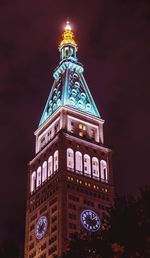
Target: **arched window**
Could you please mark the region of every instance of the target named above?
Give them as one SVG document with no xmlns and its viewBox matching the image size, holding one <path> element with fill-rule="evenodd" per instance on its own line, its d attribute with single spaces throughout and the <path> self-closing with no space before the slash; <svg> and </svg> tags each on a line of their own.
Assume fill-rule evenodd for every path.
<svg viewBox="0 0 150 258">
<path fill-rule="evenodd" d="M 54 154 L 54 172 L 58 170 L 58 150 L 56 150 Z"/>
<path fill-rule="evenodd" d="M 74 170 L 74 151 L 70 148 L 68 148 L 67 151 L 67 168 L 71 170 Z"/>
<path fill-rule="evenodd" d="M 48 177 L 50 177 L 53 173 L 53 158 L 51 155 L 48 160 Z"/>
<path fill-rule="evenodd" d="M 78 151 L 75 153 L 75 158 L 76 170 L 77 172 L 82 173 L 83 168 L 82 165 L 82 153 Z"/>
<path fill-rule="evenodd" d="M 46 160 L 43 164 L 42 169 L 42 182 L 44 182 L 47 178 L 47 162 Z"/>
<path fill-rule="evenodd" d="M 100 162 L 101 172 L 101 181 L 108 182 L 108 175 L 107 168 L 107 164 L 105 160 L 101 160 Z"/>
<path fill-rule="evenodd" d="M 87 176 L 91 177 L 91 165 L 90 156 L 87 154 L 85 154 L 84 157 L 84 174 Z"/>
<path fill-rule="evenodd" d="M 37 184 L 37 188 L 41 183 L 41 166 L 39 166 L 37 170 L 37 183 L 36 181 Z"/>
<path fill-rule="evenodd" d="M 31 176 L 31 194 L 36 188 L 36 172 L 34 171 Z"/>
<path fill-rule="evenodd" d="M 92 160 L 92 174 L 93 178 L 98 179 L 99 179 L 99 160 L 95 157 L 93 157 Z"/>
</svg>

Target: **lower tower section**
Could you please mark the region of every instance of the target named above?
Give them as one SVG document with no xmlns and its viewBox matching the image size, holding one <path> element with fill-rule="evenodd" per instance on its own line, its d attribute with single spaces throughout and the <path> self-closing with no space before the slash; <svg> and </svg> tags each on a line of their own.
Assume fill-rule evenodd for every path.
<svg viewBox="0 0 150 258">
<path fill-rule="evenodd" d="M 74 232 L 89 231 L 95 231 L 99 230 L 107 217 L 109 209 L 113 202 L 114 193 L 113 189 L 112 180 L 111 151 L 105 147 L 94 144 L 80 137 L 80 138 L 67 133 L 62 130 L 56 135 L 54 139 L 43 151 L 32 160 L 29 165 L 29 192 L 27 204 L 26 221 L 25 258 L 51 258 L 55 255 L 59 256 L 66 250 L 69 240 Z M 45 168 L 43 164 L 47 164 L 45 177 L 43 172 Z M 36 170 L 36 178 L 33 177 Z M 36 187 L 31 191 L 32 186 Z"/>
</svg>

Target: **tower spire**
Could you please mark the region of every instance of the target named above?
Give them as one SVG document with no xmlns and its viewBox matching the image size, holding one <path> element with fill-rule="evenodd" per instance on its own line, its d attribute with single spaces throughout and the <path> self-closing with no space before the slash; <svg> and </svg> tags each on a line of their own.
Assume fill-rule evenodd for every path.
<svg viewBox="0 0 150 258">
<path fill-rule="evenodd" d="M 74 33 L 72 32 L 72 28 L 70 24 L 69 18 L 67 18 L 67 19 L 64 31 L 62 35 L 62 39 L 59 46 L 60 49 L 63 45 L 67 45 L 70 44 L 75 46 L 76 48 L 77 46 L 77 44 L 75 40 L 74 39 Z"/>
<path fill-rule="evenodd" d="M 54 71 L 53 75 L 54 79 L 54 82 L 47 101 L 45 108 L 40 121 L 39 126 L 41 126 L 57 109 L 61 107 L 65 107 L 70 108 L 85 114 L 91 115 L 100 119 L 100 115 L 95 103 L 84 78 L 83 73 L 84 69 L 82 64 L 78 62 L 76 55 L 77 49 L 77 44 L 74 38 L 74 34 L 71 27 L 69 20 L 67 19 L 64 31 L 62 36 L 63 36 L 59 46 L 60 58 L 60 63 Z"/>
</svg>

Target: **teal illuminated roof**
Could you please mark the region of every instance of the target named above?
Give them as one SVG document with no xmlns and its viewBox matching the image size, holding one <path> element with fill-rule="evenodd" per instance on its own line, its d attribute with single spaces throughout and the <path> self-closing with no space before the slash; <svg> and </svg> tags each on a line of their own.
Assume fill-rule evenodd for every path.
<svg viewBox="0 0 150 258">
<path fill-rule="evenodd" d="M 53 77 L 54 75 L 54 82 L 49 95 L 45 108 L 40 121 L 39 126 L 40 126 L 61 106 L 63 106 L 70 107 L 81 112 L 92 115 L 92 116 L 99 117 L 100 119 L 100 115 L 84 78 L 83 73 L 83 66 L 79 63 L 74 59 L 74 58 L 70 57 L 61 61 L 59 66 L 58 66 L 54 72 Z"/>
<path fill-rule="evenodd" d="M 54 82 L 47 101 L 45 108 L 40 121 L 39 126 L 41 126 L 59 107 L 63 106 L 70 107 L 84 113 L 100 118 L 100 115 L 84 78 L 83 73 L 84 70 L 82 64 L 77 61 L 76 53 L 77 51 L 77 44 L 74 38 L 74 34 L 70 25 L 71 24 L 67 20 L 64 33 L 62 35 L 62 39 L 59 46 L 60 58 L 61 60 L 59 66 L 55 70 L 53 75 L 54 77 Z"/>
</svg>

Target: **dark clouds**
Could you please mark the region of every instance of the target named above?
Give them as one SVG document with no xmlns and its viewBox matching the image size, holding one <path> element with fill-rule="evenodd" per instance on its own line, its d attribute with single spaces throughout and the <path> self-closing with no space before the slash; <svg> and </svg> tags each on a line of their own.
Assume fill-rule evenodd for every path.
<svg viewBox="0 0 150 258">
<path fill-rule="evenodd" d="M 1 185 L 0 189 L 1 197 L 1 238 L 11 235 L 17 238 L 22 235 L 26 190 L 26 173 L 27 163 L 34 155 L 34 137 L 33 133 L 36 129 L 53 81 L 52 74 L 59 61 L 58 44 L 64 23 L 68 15 L 73 23 L 74 29 L 79 46 L 78 56 L 85 68 L 85 77 L 102 116 L 105 120 L 105 143 L 114 150 L 114 170 L 116 187 L 120 193 L 137 192 L 138 187 L 150 183 L 149 168 L 149 133 L 150 129 L 149 114 L 150 84 L 149 68 L 150 52 L 149 46 L 150 42 L 149 30 L 150 24 L 150 1 L 124 1 L 112 0 L 94 1 L 56 1 L 30 1 L 16 0 L 8 1 L 0 2 L 0 53 L 1 57 L 0 68 L 0 114 L 1 142 L 0 146 L 1 168 Z"/>
</svg>

